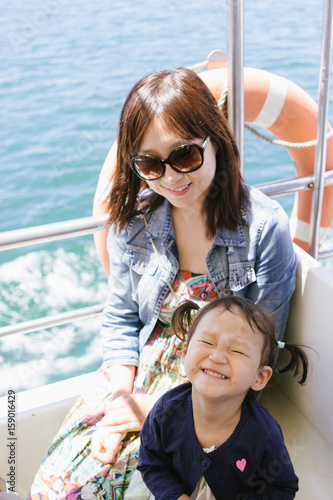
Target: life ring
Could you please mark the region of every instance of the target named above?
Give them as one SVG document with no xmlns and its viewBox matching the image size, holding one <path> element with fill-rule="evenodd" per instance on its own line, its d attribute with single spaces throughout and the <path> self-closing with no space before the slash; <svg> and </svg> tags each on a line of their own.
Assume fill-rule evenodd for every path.
<svg viewBox="0 0 333 500">
<path fill-rule="evenodd" d="M 307 142 L 316 138 L 317 127 L 318 105 L 304 90 L 291 81 L 261 69 L 249 68 L 244 68 L 244 92 L 245 122 L 256 124 L 270 131 L 280 140 L 291 142 Z M 306 251 L 309 249 L 312 190 L 296 192 L 290 223 L 293 241 Z M 294 163 L 297 176 L 313 175 L 315 156 L 315 146 L 304 149 L 287 148 L 288 152 Z M 219 100 L 228 76 L 226 68 L 209 69 L 208 65 L 208 70 L 198 73 L 210 89 L 217 101 Z M 322 242 L 333 221 L 333 186 L 325 187 L 320 227 L 320 241 Z M 327 149 L 326 170 L 333 170 L 333 142 L 330 138 L 327 143 Z M 328 130 L 332 129 L 328 125 Z"/>
</svg>

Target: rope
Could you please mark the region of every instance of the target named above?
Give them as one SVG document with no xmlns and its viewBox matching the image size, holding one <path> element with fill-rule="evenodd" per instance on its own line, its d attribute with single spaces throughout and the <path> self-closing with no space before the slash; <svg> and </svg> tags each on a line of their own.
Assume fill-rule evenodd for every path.
<svg viewBox="0 0 333 500">
<path fill-rule="evenodd" d="M 224 105 L 227 101 L 228 89 L 228 83 L 229 82 L 225 81 L 221 95 L 218 102 L 218 106 L 220 107 L 221 111 Z"/>
<path fill-rule="evenodd" d="M 197 71 L 197 70 L 205 68 L 208 64 L 208 60 L 204 61 L 200 63 L 196 63 L 198 64 L 192 66 L 188 66 L 187 68 L 193 71 Z"/>
<path fill-rule="evenodd" d="M 245 123 L 245 128 L 258 137 L 272 144 L 289 148 L 300 149 L 312 147 L 317 145 L 317 139 L 305 142 L 298 143 L 279 140 L 265 135 L 261 133 L 254 128 Z M 227 102 L 228 85 L 226 80 L 220 98 L 218 102 L 218 106 L 222 109 L 223 105 Z M 333 135 L 333 129 L 327 133 L 327 139 L 331 138 Z"/>
<path fill-rule="evenodd" d="M 314 139 L 314 140 L 301 143 L 297 143 L 279 140 L 266 136 L 247 124 L 245 124 L 245 128 L 255 135 L 269 143 L 279 146 L 283 146 L 283 147 L 299 149 L 307 148 L 318 145 L 317 144 L 317 139 Z M 327 139 L 331 138 L 333 135 L 333 129 L 327 133 Z"/>
</svg>

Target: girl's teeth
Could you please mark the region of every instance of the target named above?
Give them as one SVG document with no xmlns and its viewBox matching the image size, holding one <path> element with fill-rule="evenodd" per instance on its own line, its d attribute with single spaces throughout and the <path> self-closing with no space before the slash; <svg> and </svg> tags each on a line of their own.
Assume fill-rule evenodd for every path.
<svg viewBox="0 0 333 500">
<path fill-rule="evenodd" d="M 204 372 L 210 375 L 217 377 L 217 378 L 226 379 L 226 377 L 225 376 L 213 371 L 209 370 L 204 370 Z"/>
</svg>

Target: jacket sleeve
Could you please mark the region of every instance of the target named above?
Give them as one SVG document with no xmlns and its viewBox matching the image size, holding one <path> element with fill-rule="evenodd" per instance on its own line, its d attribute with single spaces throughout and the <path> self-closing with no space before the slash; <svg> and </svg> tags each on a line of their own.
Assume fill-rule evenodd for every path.
<svg viewBox="0 0 333 500">
<path fill-rule="evenodd" d="M 139 317 L 138 304 L 133 298 L 133 292 L 129 267 L 123 262 L 126 246 L 125 232 L 117 235 L 112 226 L 109 231 L 107 243 L 110 260 L 109 291 L 107 300 L 103 315 L 103 320 L 101 332 L 104 362 L 107 367 L 116 364 L 121 365 L 138 365 L 139 354 L 139 335 L 142 325 Z"/>
<path fill-rule="evenodd" d="M 141 440 L 139 455 L 139 460 L 138 469 L 141 473 L 143 480 L 156 499 L 161 500 L 175 500 L 185 493 L 189 495 L 173 467 L 172 458 L 169 454 L 165 453 L 163 449 L 162 442 L 161 429 L 158 420 L 154 417 L 161 409 L 161 400 L 159 400 L 153 408 L 146 419 L 140 434 Z"/>
<path fill-rule="evenodd" d="M 256 282 L 250 285 L 247 293 L 247 297 L 255 302 L 259 302 L 273 311 L 277 326 L 277 339 L 282 339 L 288 314 L 290 300 L 295 289 L 296 277 L 296 268 L 297 260 L 290 233 L 288 216 L 280 206 L 276 205 L 270 216 L 265 221 L 262 225 L 257 244 L 255 268 L 256 278 Z"/>
</svg>

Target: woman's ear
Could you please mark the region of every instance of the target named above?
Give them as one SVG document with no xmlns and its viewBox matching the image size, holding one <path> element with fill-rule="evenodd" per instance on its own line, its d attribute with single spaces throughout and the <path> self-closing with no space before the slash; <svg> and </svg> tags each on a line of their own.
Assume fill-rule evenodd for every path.
<svg viewBox="0 0 333 500">
<path fill-rule="evenodd" d="M 218 151 L 218 147 L 217 143 L 213 140 L 211 140 L 214 150 L 215 154 L 216 155 Z"/>
<path fill-rule="evenodd" d="M 267 384 L 273 373 L 272 367 L 264 365 L 266 366 L 261 367 L 258 373 L 256 378 L 251 386 L 251 388 L 255 391 L 259 391 L 263 389 Z"/>
</svg>

